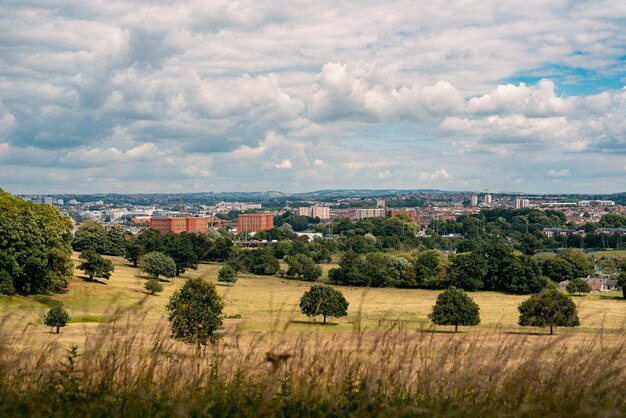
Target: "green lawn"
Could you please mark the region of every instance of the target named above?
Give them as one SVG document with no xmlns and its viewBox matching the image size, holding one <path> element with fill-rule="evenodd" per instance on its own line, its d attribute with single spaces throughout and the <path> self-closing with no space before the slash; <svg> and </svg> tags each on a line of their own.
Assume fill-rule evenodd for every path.
<svg viewBox="0 0 626 418">
<path fill-rule="evenodd" d="M 626 250 L 610 250 L 606 251 L 596 251 L 588 253 L 588 255 L 592 255 L 598 257 L 626 257 Z"/>
<path fill-rule="evenodd" d="M 226 327 L 241 327 L 246 330 L 259 331 L 288 328 L 295 331 L 310 330 L 331 332 L 354 329 L 354 323 L 359 321 L 364 328 L 375 329 L 380 320 L 402 320 L 408 330 L 431 327 L 427 317 L 439 291 L 387 288 L 377 289 L 338 287 L 350 303 L 348 318 L 332 319 L 336 326 L 320 327 L 299 312 L 299 299 L 311 284 L 306 282 L 245 274 L 241 274 L 236 285 L 227 286 L 217 282 L 216 277 L 221 264 L 200 264 L 199 269 L 186 272 L 183 277 L 164 283 L 164 291 L 156 296 L 148 296 L 143 288 L 145 280 L 139 270 L 131 267 L 122 258 L 111 257 L 116 269 L 109 282 L 86 282 L 77 270 L 67 293 L 52 296 L 64 302 L 72 318 L 72 323 L 63 331 L 68 334 L 81 335 L 76 329 L 88 330 L 112 319 L 117 313 L 130 322 L 140 322 L 146 325 L 165 324 L 165 306 L 170 296 L 184 281 L 184 277 L 204 277 L 217 283 L 218 290 L 225 300 L 225 316 L 241 315 L 241 319 L 225 319 Z M 614 292 L 606 294 L 592 294 L 582 297 L 575 297 L 582 325 L 578 330 L 562 330 L 561 332 L 585 333 L 598 331 L 613 332 L 623 328 L 626 315 L 626 301 L 620 299 L 621 293 Z M 527 297 L 493 292 L 477 292 L 470 294 L 481 308 L 481 325 L 475 329 L 503 328 L 510 331 L 522 331 L 517 325 L 517 306 Z M 17 296 L 0 298 L 0 316 L 5 318 L 4 329 L 20 330 L 26 328 L 37 335 L 49 331 L 42 324 L 42 317 L 49 307 L 31 299 Z M 335 265 L 324 265 L 324 277 L 327 271 Z"/>
</svg>

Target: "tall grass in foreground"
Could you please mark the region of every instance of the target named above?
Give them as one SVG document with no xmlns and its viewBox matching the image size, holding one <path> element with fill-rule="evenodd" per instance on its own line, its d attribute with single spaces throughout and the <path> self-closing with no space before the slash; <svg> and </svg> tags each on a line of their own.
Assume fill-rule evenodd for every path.
<svg viewBox="0 0 626 418">
<path fill-rule="evenodd" d="M 624 416 L 626 409 L 626 341 L 622 336 L 608 347 L 601 347 L 601 337 L 589 337 L 574 344 L 568 344 L 565 337 L 511 335 L 494 331 L 459 335 L 410 331 L 355 331 L 350 334 L 305 333 L 297 335 L 277 331 L 261 334 L 234 331 L 226 333 L 217 345 L 198 350 L 170 340 L 166 329 L 144 330 L 142 325 L 119 320 L 112 324 L 101 325 L 97 332 L 90 334 L 82 346 L 68 349 L 53 342 L 36 350 L 25 341 L 26 334 L 2 335 L 0 342 L 0 416 L 142 416 L 277 416 L 281 417 L 372 416 L 394 417 L 411 416 Z"/>
</svg>

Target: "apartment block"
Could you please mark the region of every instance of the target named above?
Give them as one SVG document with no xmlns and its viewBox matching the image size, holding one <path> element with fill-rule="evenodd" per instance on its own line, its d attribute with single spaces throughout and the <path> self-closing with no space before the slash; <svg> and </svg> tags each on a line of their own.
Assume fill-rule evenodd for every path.
<svg viewBox="0 0 626 418">
<path fill-rule="evenodd" d="M 329 207 L 321 206 L 311 206 L 309 207 L 300 207 L 298 210 L 298 214 L 301 216 L 313 217 L 317 217 L 322 220 L 328 220 L 330 217 L 330 211 Z"/>
<path fill-rule="evenodd" d="M 251 232 L 266 230 L 273 228 L 273 214 L 241 214 L 238 216 L 237 227 L 237 231 L 240 232 L 246 231 Z"/>
<path fill-rule="evenodd" d="M 150 228 L 154 229 L 162 233 L 172 232 L 176 233 L 187 232 L 194 232 L 207 233 L 209 224 L 214 222 L 212 217 L 156 217 L 154 218 L 150 218 L 149 222 Z"/>
</svg>

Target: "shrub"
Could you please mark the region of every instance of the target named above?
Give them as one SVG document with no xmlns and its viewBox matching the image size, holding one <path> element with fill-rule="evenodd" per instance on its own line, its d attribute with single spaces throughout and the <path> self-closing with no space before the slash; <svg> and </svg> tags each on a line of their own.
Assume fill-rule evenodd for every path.
<svg viewBox="0 0 626 418">
<path fill-rule="evenodd" d="M 567 292 L 571 295 L 576 294 L 587 293 L 591 292 L 591 288 L 589 284 L 585 280 L 581 278 L 575 278 L 570 281 L 566 287 Z"/>
<path fill-rule="evenodd" d="M 163 290 L 163 285 L 160 283 L 155 279 L 150 279 L 145 283 L 144 288 L 152 295 L 156 294 L 154 293 L 162 292 Z"/>
<path fill-rule="evenodd" d="M 237 279 L 237 272 L 229 265 L 225 265 L 219 270 L 218 275 L 218 281 L 228 283 L 229 285 L 232 283 L 236 283 Z"/>
</svg>

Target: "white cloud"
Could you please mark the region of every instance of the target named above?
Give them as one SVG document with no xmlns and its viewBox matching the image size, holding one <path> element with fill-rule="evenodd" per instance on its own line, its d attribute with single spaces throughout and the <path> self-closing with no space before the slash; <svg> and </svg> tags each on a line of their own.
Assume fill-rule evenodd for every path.
<svg viewBox="0 0 626 418">
<path fill-rule="evenodd" d="M 452 179 L 452 177 L 445 168 L 441 168 L 441 169 L 433 171 L 434 172 L 423 172 L 419 173 L 418 178 L 421 180 L 426 180 L 430 181 L 435 180 L 448 180 Z"/>
<path fill-rule="evenodd" d="M 274 164 L 274 167 L 278 169 L 290 169 L 292 168 L 292 164 L 291 161 L 287 160 L 282 160 L 281 162 L 277 163 Z"/>
<path fill-rule="evenodd" d="M 547 174 L 550 177 L 567 177 L 571 176 L 571 173 L 569 169 L 562 169 L 558 170 L 554 169 L 550 169 Z"/>
</svg>

